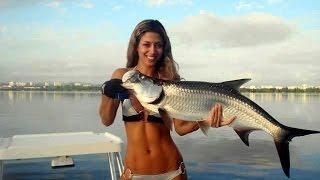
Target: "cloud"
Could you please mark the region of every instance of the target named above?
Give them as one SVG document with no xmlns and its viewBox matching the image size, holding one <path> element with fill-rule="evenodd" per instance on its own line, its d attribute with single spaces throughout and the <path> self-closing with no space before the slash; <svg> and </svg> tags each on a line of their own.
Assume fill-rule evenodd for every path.
<svg viewBox="0 0 320 180">
<path fill-rule="evenodd" d="M 65 82 L 76 81 L 83 82 L 100 83 L 110 78 L 113 71 L 117 68 L 124 67 L 126 62 L 125 54 L 126 47 L 124 43 L 109 43 L 96 45 L 89 48 L 83 48 L 69 54 L 65 54 L 60 50 L 53 49 L 50 57 L 40 53 L 40 57 L 32 56 L 29 54 L 23 54 L 27 56 L 25 57 L 2 62 L 0 69 L 1 82 L 16 81 L 36 81 L 34 82 L 43 81 L 58 81 Z M 65 49 L 67 50 L 74 51 L 73 49 Z"/>
<path fill-rule="evenodd" d="M 119 11 L 124 8 L 122 7 L 124 6 L 117 5 L 112 7 L 112 11 Z"/>
<path fill-rule="evenodd" d="M 4 33 L 7 32 L 7 26 L 1 26 L 0 24 L 0 33 Z"/>
<path fill-rule="evenodd" d="M 242 0 L 237 2 L 233 5 L 236 10 L 239 11 L 259 10 L 263 9 L 267 6 L 271 6 L 278 5 L 284 2 L 284 0 L 273 0 L 255 1 L 242 1 Z"/>
<path fill-rule="evenodd" d="M 315 10 L 310 13 L 315 16 L 319 16 L 320 14 L 320 10 Z"/>
<path fill-rule="evenodd" d="M 295 30 L 291 24 L 280 18 L 269 14 L 259 13 L 253 13 L 245 16 L 220 18 L 211 13 L 202 10 L 198 15 L 189 17 L 177 24 L 171 29 L 174 33 L 174 39 L 181 43 L 198 44 L 206 44 L 213 48 L 229 47 L 248 46 L 255 46 L 255 45 L 272 43 L 285 40 L 293 34 Z"/>
<path fill-rule="evenodd" d="M 148 4 L 152 6 L 157 6 L 162 5 L 168 2 L 167 0 L 148 0 Z"/>
<path fill-rule="evenodd" d="M 111 23 L 103 23 L 96 27 L 77 28 L 53 26 L 41 27 L 43 26 L 35 26 L 27 31 L 24 27 L 14 28 L 18 32 L 10 32 L 6 38 L 1 39 L 0 43 L 5 45 L 0 47 L 1 60 L 0 75 L 0 82 L 15 81 L 62 81 L 64 82 L 78 80 L 82 82 L 91 82 L 98 83 L 110 77 L 114 69 L 121 66 L 125 66 L 126 62 L 125 53 L 126 55 L 126 43 L 117 40 L 117 30 Z M 28 35 L 23 37 L 15 36 L 22 33 L 19 30 Z"/>
<path fill-rule="evenodd" d="M 277 85 L 295 85 L 304 84 L 319 85 L 320 75 L 320 65 L 319 61 L 320 55 L 320 42 L 312 42 L 311 39 L 305 40 L 303 35 L 297 35 L 296 37 L 285 42 L 266 45 L 243 47 L 210 49 L 199 46 L 185 45 L 184 46 L 174 43 L 173 42 L 175 60 L 179 63 L 182 76 L 188 80 L 199 80 L 219 82 L 233 79 L 246 78 L 251 78 L 252 80 L 247 84 L 260 85 L 264 84 Z"/>
<path fill-rule="evenodd" d="M 191 0 L 138 0 L 138 2 L 142 2 L 145 3 L 150 6 L 155 6 L 172 5 L 192 5 L 193 1 Z"/>
<path fill-rule="evenodd" d="M 64 13 L 68 10 L 64 7 L 64 5 L 69 4 L 73 4 L 83 8 L 90 9 L 94 8 L 95 7 L 93 3 L 89 2 L 90 1 L 79 2 L 79 0 L 73 1 L 53 0 L 28 0 L 24 1 L 20 0 L 1 0 L 0 3 L 0 8 L 5 9 L 17 8 L 17 7 L 21 8 L 22 7 L 27 7 L 39 4 L 52 8 L 62 13 Z"/>
<path fill-rule="evenodd" d="M 265 7 L 261 4 L 254 2 L 238 1 L 240 2 L 235 3 L 234 5 L 235 9 L 239 11 L 242 10 L 248 10 L 257 9 L 261 9 Z"/>
<path fill-rule="evenodd" d="M 95 5 L 93 3 L 89 2 L 81 2 L 83 3 L 79 3 L 78 5 L 83 8 L 87 9 L 91 9 L 95 7 Z"/>
<path fill-rule="evenodd" d="M 244 8 L 248 8 L 251 9 L 252 8 L 252 4 L 250 3 L 245 2 L 241 1 L 239 3 L 238 1 L 235 5 L 235 8 L 238 10 L 240 10 Z"/>
<path fill-rule="evenodd" d="M 284 0 L 267 0 L 267 3 L 271 5 L 280 4 L 278 3 L 283 3 Z"/>
<path fill-rule="evenodd" d="M 59 1 L 53 1 L 46 4 L 46 5 L 53 8 L 60 8 L 61 2 Z"/>
<path fill-rule="evenodd" d="M 54 9 L 58 11 L 58 12 L 63 14 L 67 12 L 67 9 L 66 8 L 62 6 L 62 1 L 60 0 L 53 0 L 55 1 L 50 1 L 46 3 L 44 3 L 44 5 Z"/>
<path fill-rule="evenodd" d="M 203 80 L 216 82 L 240 78 L 249 78 L 253 79 L 248 84 L 259 85 L 263 84 L 282 85 L 295 85 L 304 83 L 314 85 L 319 85 L 320 79 L 320 35 L 320 30 L 302 31 L 291 23 L 279 17 L 263 13 L 254 13 L 243 16 L 220 17 L 208 12 L 203 11 L 195 16 L 190 16 L 170 25 L 171 21 L 164 21 L 171 40 L 174 58 L 179 63 L 181 75 L 188 80 Z M 0 69 L 0 81 L 72 81 L 76 79 L 80 81 L 99 83 L 109 78 L 115 68 L 124 67 L 126 63 L 126 57 L 127 39 L 123 40 L 118 34 L 121 27 L 116 27 L 110 23 L 104 23 L 92 26 L 70 27 L 58 24 L 46 26 L 32 23 L 24 26 L 14 25 L 1 25 L 0 30 L 5 31 L 5 36 L 1 36 L 0 43 L 1 64 Z"/>
<path fill-rule="evenodd" d="M 0 9 L 3 10 L 10 10 L 14 8 L 26 8 L 31 7 L 37 5 L 39 5 L 47 7 L 54 9 L 60 13 L 64 14 L 65 13 L 67 12 L 67 8 L 64 6 L 67 4 L 72 3 L 72 1 L 54 0 L 13 0 L 0 0 Z M 84 5 L 86 4 L 84 3 L 83 3 Z"/>
<path fill-rule="evenodd" d="M 36 4 L 42 1 L 40 0 L 30 0 L 26 1 L 16 0 L 1 0 L 0 3 L 0 8 L 3 9 L 8 9 L 20 7 L 25 7 Z"/>
<path fill-rule="evenodd" d="M 319 30 L 311 31 L 300 31 L 296 28 L 291 26 L 289 22 L 278 17 L 266 14 L 250 14 L 246 16 L 220 18 L 210 13 L 201 13 L 198 15 L 189 17 L 174 25 L 168 28 L 168 32 L 171 38 L 175 60 L 179 63 L 182 76 L 188 80 L 201 80 L 218 82 L 232 79 L 243 78 L 251 78 L 252 80 L 247 84 L 262 85 L 260 84 L 283 85 L 295 85 L 304 83 L 306 84 L 319 85 L 320 75 L 320 45 Z"/>
</svg>

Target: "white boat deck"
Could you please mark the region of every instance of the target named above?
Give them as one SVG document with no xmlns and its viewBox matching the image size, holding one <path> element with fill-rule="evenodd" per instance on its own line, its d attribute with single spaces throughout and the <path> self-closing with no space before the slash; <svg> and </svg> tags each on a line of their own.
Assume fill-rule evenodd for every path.
<svg viewBox="0 0 320 180">
<path fill-rule="evenodd" d="M 16 135 L 12 137 L 8 138 L 0 138 L 0 179 L 2 180 L 3 168 L 3 160 L 16 160 L 36 158 L 59 157 L 63 160 L 67 159 L 62 157 L 66 157 L 74 155 L 97 154 L 103 153 L 108 155 L 111 175 L 112 179 L 116 179 L 115 166 L 115 161 L 118 166 L 118 171 L 120 175 L 124 167 L 123 166 L 121 156 L 121 144 L 123 143 L 120 138 L 109 133 L 78 132 L 74 132 L 70 133 L 56 133 L 42 134 L 20 135 Z M 60 161 L 57 158 L 56 161 Z"/>
</svg>

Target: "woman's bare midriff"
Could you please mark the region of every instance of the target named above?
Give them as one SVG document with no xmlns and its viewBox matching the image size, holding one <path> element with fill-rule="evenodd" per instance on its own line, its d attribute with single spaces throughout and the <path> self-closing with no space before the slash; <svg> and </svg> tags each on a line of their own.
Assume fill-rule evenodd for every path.
<svg viewBox="0 0 320 180">
<path fill-rule="evenodd" d="M 171 171 L 179 168 L 180 164 L 183 160 L 181 155 L 171 137 L 169 129 L 163 124 L 155 122 L 147 122 L 142 120 L 137 122 L 129 122 L 125 123 L 127 138 L 127 150 L 125 158 L 125 168 L 129 168 L 134 174 L 159 174 Z"/>
</svg>

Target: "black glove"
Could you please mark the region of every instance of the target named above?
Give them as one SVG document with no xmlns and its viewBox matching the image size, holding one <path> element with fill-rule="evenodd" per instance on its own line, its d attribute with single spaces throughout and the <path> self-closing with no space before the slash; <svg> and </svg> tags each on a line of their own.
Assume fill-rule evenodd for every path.
<svg viewBox="0 0 320 180">
<path fill-rule="evenodd" d="M 120 85 L 123 83 L 121 79 L 112 79 L 102 84 L 101 89 L 102 94 L 109 97 L 113 99 L 117 99 L 121 100 L 125 99 L 129 99 L 129 91 Z"/>
</svg>

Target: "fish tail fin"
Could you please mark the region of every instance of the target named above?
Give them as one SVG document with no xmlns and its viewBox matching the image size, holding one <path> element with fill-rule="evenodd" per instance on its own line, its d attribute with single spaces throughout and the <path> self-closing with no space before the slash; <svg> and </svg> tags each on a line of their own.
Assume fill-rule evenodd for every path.
<svg viewBox="0 0 320 180">
<path fill-rule="evenodd" d="M 290 127 L 285 126 L 285 127 L 286 132 L 287 130 L 286 137 L 290 142 L 292 138 L 299 136 L 303 136 L 307 135 L 312 134 L 320 133 L 320 131 L 311 130 L 303 129 L 296 128 Z"/>
<path fill-rule="evenodd" d="M 290 162 L 289 145 L 289 141 L 284 141 L 274 140 L 276 147 L 280 160 L 283 171 L 287 177 L 290 177 Z"/>
<path fill-rule="evenodd" d="M 309 130 L 294 128 L 285 126 L 283 129 L 283 131 L 281 137 L 278 139 L 274 139 L 274 140 L 283 170 L 287 177 L 290 177 L 290 158 L 289 147 L 289 143 L 294 137 L 307 135 L 311 134 L 320 133 L 320 131 Z"/>
</svg>

